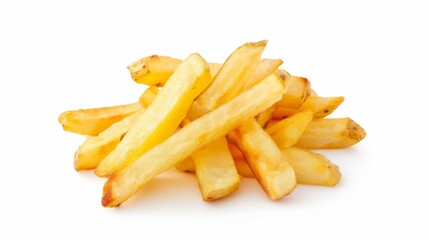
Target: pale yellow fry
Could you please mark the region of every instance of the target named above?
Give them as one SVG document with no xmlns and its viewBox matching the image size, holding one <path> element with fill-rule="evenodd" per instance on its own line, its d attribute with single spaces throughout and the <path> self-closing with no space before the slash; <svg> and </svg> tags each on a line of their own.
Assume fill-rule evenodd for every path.
<svg viewBox="0 0 429 240">
<path fill-rule="evenodd" d="M 299 111 L 308 110 L 310 110 L 314 112 L 314 117 L 315 119 L 319 118 L 323 118 L 327 116 L 333 112 L 344 100 L 344 96 L 334 97 L 326 97 L 310 96 L 304 101 L 299 109 Z"/>
<path fill-rule="evenodd" d="M 350 118 L 329 118 L 327 119 L 318 119 L 311 122 L 307 129 L 303 133 L 301 137 L 295 146 L 304 148 L 309 149 L 328 149 L 345 148 L 353 145 L 365 138 L 366 134 L 365 130 L 358 124 Z"/>
<path fill-rule="evenodd" d="M 143 58 L 129 65 L 128 68 L 129 71 L 133 80 L 138 83 L 142 83 L 151 86 L 163 86 L 165 83 L 179 66 L 183 62 L 179 59 L 163 56 L 153 55 L 148 57 Z"/>
<path fill-rule="evenodd" d="M 176 129 L 185 116 L 194 99 L 207 87 L 211 80 L 211 78 L 206 61 L 198 54 L 192 54 L 180 65 L 143 114 L 131 128 L 115 149 L 100 162 L 95 171 L 98 176 L 109 176 L 114 172 L 128 165 L 134 161 L 144 153 L 170 136 Z"/>
<path fill-rule="evenodd" d="M 203 198 L 205 201 L 214 200 L 227 196 L 238 189 L 240 182 L 240 178 L 235 167 L 234 161 L 229 151 L 227 142 L 224 136 L 211 143 L 199 151 L 195 152 L 192 156 L 194 162 L 200 190 Z"/>
<path fill-rule="evenodd" d="M 128 68 L 132 78 L 135 82 L 145 84 L 151 86 L 160 87 L 164 85 L 177 68 L 182 62 L 182 60 L 165 56 L 152 55 L 152 56 L 145 57 L 129 65 Z M 222 65 L 218 63 L 209 63 L 210 72 L 213 77 L 219 70 Z"/>
<path fill-rule="evenodd" d="M 257 180 L 268 196 L 274 200 L 276 200 L 292 192 L 296 186 L 296 177 L 293 169 L 282 155 L 275 142 L 271 138 L 254 119 L 250 119 L 241 125 L 235 130 L 238 146 L 244 155 L 249 166 Z"/>
<path fill-rule="evenodd" d="M 67 111 L 61 114 L 58 120 L 62 125 L 64 130 L 67 131 L 90 136 L 96 136 L 106 129 L 114 123 L 119 121 L 128 116 L 142 109 L 142 106 L 138 103 L 137 103 L 108 107 L 85 109 Z"/>
<path fill-rule="evenodd" d="M 306 150 L 298 148 L 292 147 L 290 148 L 282 149 L 283 158 L 287 159 L 290 164 L 294 168 L 297 179 L 300 184 L 318 185 L 325 186 L 335 186 L 339 182 L 341 178 L 341 174 L 339 168 L 334 164 L 329 161 L 325 156 Z"/>
<path fill-rule="evenodd" d="M 148 181 L 173 166 L 178 162 L 190 156 L 197 151 L 208 145 L 211 142 L 225 135 L 237 127 L 244 121 L 253 117 L 278 101 L 281 97 L 284 88 L 277 78 L 269 77 L 251 89 L 242 93 L 234 99 L 187 125 L 167 139 L 144 154 L 138 159 L 127 167 L 114 173 L 107 181 L 104 187 L 102 205 L 108 207 L 113 207 L 118 206 L 132 196 Z"/>
<path fill-rule="evenodd" d="M 139 100 L 140 104 L 146 108 L 153 102 L 156 97 L 156 96 L 159 92 L 159 90 L 157 87 L 153 86 L 151 86 L 146 89 L 140 97 Z"/>
<path fill-rule="evenodd" d="M 308 97 L 310 88 L 311 88 L 310 82 L 305 78 L 300 77 L 296 76 L 290 76 L 292 77 L 286 79 L 285 82 L 285 91 L 281 101 L 280 100 L 277 104 L 278 107 L 295 109 L 299 109 L 304 100 Z"/>
<path fill-rule="evenodd" d="M 87 138 L 83 144 L 78 149 L 75 154 L 74 166 L 77 171 L 82 170 L 88 170 L 96 168 L 101 161 L 111 152 L 112 152 L 119 143 L 124 135 L 125 135 L 138 118 L 143 114 L 144 110 L 140 110 L 140 111 L 129 116 L 113 124 L 108 128 L 102 132 L 97 136 Z"/>
<path fill-rule="evenodd" d="M 313 119 L 313 111 L 308 111 L 299 112 L 295 114 L 290 117 L 276 123 L 266 128 L 265 130 L 272 138 L 280 149 L 287 148 L 292 146 L 298 142 L 302 135 L 309 125 Z"/>
<path fill-rule="evenodd" d="M 214 78 L 212 83 L 198 98 L 192 105 L 190 112 L 188 114 L 189 119 L 193 120 L 206 113 L 227 102 L 236 96 L 240 92 L 246 81 L 245 76 L 251 77 L 250 72 L 254 72 L 256 67 L 260 60 L 260 57 L 267 43 L 266 40 L 254 43 L 247 43 L 237 49 L 230 55 Z"/>
</svg>

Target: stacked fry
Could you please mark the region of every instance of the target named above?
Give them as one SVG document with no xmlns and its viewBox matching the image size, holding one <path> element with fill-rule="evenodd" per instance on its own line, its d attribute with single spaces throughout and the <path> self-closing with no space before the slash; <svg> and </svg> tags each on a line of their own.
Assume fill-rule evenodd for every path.
<svg viewBox="0 0 429 240">
<path fill-rule="evenodd" d="M 137 103 L 103 108 L 66 111 L 60 115 L 59 120 L 64 130 L 89 136 L 75 153 L 75 170 L 93 170 L 97 176 L 108 177 L 103 189 L 102 205 L 106 207 L 117 207 L 135 194 L 152 178 L 173 167 L 180 171 L 195 173 L 204 200 L 216 200 L 229 195 L 238 189 L 241 177 L 255 178 L 269 197 L 275 200 L 287 195 L 295 189 L 297 183 L 326 186 L 335 186 L 341 179 L 339 168 L 322 155 L 312 152 L 311 149 L 332 149 L 345 148 L 355 144 L 365 137 L 365 130 L 349 118 L 326 118 L 344 101 L 343 97 L 319 97 L 305 78 L 294 76 L 279 68 L 282 63 L 281 59 L 260 59 L 268 41 L 243 44 L 234 51 L 223 64 L 208 63 L 196 52 L 183 60 L 155 55 L 143 58 L 131 64 L 128 68 L 134 81 L 149 86 L 140 97 Z"/>
</svg>

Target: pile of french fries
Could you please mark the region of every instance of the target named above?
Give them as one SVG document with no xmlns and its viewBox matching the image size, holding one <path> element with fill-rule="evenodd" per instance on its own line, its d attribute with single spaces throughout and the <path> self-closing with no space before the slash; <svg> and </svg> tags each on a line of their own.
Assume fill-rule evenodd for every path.
<svg viewBox="0 0 429 240">
<path fill-rule="evenodd" d="M 77 171 L 94 169 L 95 175 L 108 178 L 103 188 L 102 205 L 106 207 L 117 207 L 135 194 L 150 180 L 165 171 L 174 167 L 180 171 L 195 173 L 203 200 L 214 200 L 226 197 L 238 189 L 242 177 L 255 178 L 269 197 L 275 200 L 290 194 L 298 183 L 325 186 L 335 186 L 342 179 L 339 168 L 322 155 L 312 152 L 311 149 L 332 149 L 345 148 L 355 144 L 364 138 L 366 134 L 363 128 L 349 118 L 326 118 L 344 101 L 343 97 L 319 97 L 306 78 L 294 76 L 279 68 L 282 63 L 281 59 L 260 59 L 268 41 L 261 41 L 242 45 L 234 51 L 223 64 L 208 63 L 196 52 L 183 60 L 155 55 L 143 58 L 131 64 L 128 68 L 134 81 L 149 86 L 140 97 L 138 102 L 119 106 L 67 111 L 60 115 L 59 120 L 64 130 L 89 136 L 75 153 L 74 166 Z"/>
</svg>

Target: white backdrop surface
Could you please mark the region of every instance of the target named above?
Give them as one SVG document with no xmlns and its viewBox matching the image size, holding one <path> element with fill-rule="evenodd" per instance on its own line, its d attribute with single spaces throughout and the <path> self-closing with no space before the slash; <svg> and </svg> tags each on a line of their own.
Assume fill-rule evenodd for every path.
<svg viewBox="0 0 429 240">
<path fill-rule="evenodd" d="M 1 107 L 0 130 L 2 134 L 0 187 L 0 239 L 32 239 L 40 237 L 66 239 L 149 239 L 164 238 L 193 239 L 270 238 L 299 239 L 360 239 L 375 238 L 428 239 L 429 189 L 428 125 L 429 37 L 427 8 L 423 1 L 302 1 L 291 3 L 284 1 L 209 1 L 121 1 L 114 4 L 109 1 L 42 1 L 0 1 L 0 100 Z M 277 202 L 271 201 L 253 179 L 244 179 L 237 193 L 223 200 L 211 203 L 202 202 L 195 177 L 172 170 L 149 182 L 140 193 L 116 210 L 101 207 L 101 190 L 105 179 L 96 178 L 91 172 L 76 173 L 73 168 L 73 153 L 85 138 L 63 131 L 56 118 L 64 110 L 114 105 L 136 101 L 144 87 L 133 83 L 126 68 L 129 63 L 144 56 L 155 54 L 184 58 L 191 53 L 198 52 L 209 61 L 222 62 L 237 47 L 243 43 L 263 39 L 269 42 L 263 57 L 284 59 L 283 67 L 291 73 L 309 78 L 320 96 L 344 95 L 346 100 L 332 116 L 339 117 L 350 116 L 366 129 L 367 137 L 358 145 L 349 149 L 334 151 L 321 151 L 342 169 L 343 179 L 337 187 L 331 188 L 299 185 L 291 195 Z"/>
</svg>

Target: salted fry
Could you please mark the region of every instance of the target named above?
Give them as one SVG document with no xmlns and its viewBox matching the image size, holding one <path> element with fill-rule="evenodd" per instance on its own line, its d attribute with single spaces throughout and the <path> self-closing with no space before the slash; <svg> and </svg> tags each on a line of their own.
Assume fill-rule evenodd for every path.
<svg viewBox="0 0 429 240">
<path fill-rule="evenodd" d="M 176 129 L 185 116 L 194 99 L 209 85 L 211 78 L 206 61 L 198 54 L 192 54 L 185 60 L 181 64 L 153 101 L 142 115 L 130 129 L 115 149 L 100 162 L 95 171 L 97 175 L 103 177 L 111 175 L 114 172 L 128 165 L 134 161 L 144 153 L 170 136 Z"/>
<path fill-rule="evenodd" d="M 230 194 L 238 189 L 240 182 L 240 178 L 235 167 L 234 161 L 229 151 L 227 142 L 225 137 L 221 137 L 201 150 L 196 152 L 192 156 L 193 162 L 194 162 L 199 185 L 203 198 L 206 201 L 219 199 Z M 228 159 L 230 161 L 225 161 L 224 159 Z"/>
<path fill-rule="evenodd" d="M 365 138 L 366 134 L 365 130 L 358 124 L 350 118 L 328 118 L 326 119 L 318 119 L 313 121 L 304 132 L 299 140 L 294 146 L 310 149 L 330 149 L 345 148 L 353 145 Z"/>
<path fill-rule="evenodd" d="M 64 130 L 67 131 L 90 136 L 96 136 L 107 128 L 114 123 L 119 121 L 128 116 L 144 108 L 138 103 L 137 103 L 108 107 L 85 109 L 67 111 L 61 114 L 58 120 L 62 125 Z"/>
<path fill-rule="evenodd" d="M 288 160 L 289 164 L 292 166 L 295 171 L 298 183 L 303 184 L 315 185 L 328 186 L 335 186 L 339 182 L 341 178 L 341 174 L 338 167 L 334 164 L 329 161 L 325 156 L 306 150 L 298 148 L 292 147 L 290 148 L 282 149 L 282 153 L 284 158 Z"/>
<path fill-rule="evenodd" d="M 138 159 L 125 168 L 114 173 L 107 181 L 104 187 L 103 192 L 102 205 L 108 207 L 113 207 L 118 206 L 136 193 L 149 180 L 173 166 L 178 162 L 188 157 L 213 141 L 225 135 L 237 127 L 244 121 L 255 116 L 273 104 L 280 99 L 284 88 L 277 78 L 269 77 L 255 86 L 251 89 L 242 93 L 234 99 L 187 125 L 167 139 L 144 154 Z"/>
<path fill-rule="evenodd" d="M 287 160 L 282 155 L 278 147 L 272 139 L 261 127 L 254 119 L 248 120 L 235 130 L 238 146 L 243 154 L 252 172 L 265 192 L 274 200 L 278 199 L 292 192 L 296 186 L 296 179 L 293 168 L 289 164 Z"/>
<path fill-rule="evenodd" d="M 314 115 L 312 111 L 307 110 L 302 112 L 297 113 L 288 118 L 282 120 L 266 128 L 265 130 L 272 138 L 280 149 L 287 148 L 292 146 L 298 142 L 304 132 L 312 121 Z"/>
</svg>

